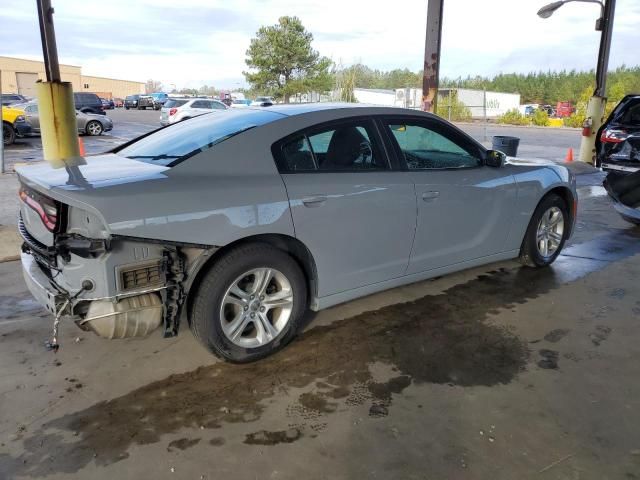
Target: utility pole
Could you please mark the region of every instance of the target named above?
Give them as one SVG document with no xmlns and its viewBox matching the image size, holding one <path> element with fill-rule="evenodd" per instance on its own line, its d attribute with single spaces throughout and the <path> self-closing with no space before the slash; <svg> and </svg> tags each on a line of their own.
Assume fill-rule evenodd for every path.
<svg viewBox="0 0 640 480">
<path fill-rule="evenodd" d="M 51 0 L 36 0 L 37 6 L 43 54 L 47 81 L 37 83 L 37 90 L 41 135 L 44 158 L 55 168 L 69 168 L 85 164 L 85 160 L 80 155 L 77 137 L 77 124 L 72 85 L 70 82 L 62 82 L 60 72 L 53 20 L 54 9 L 51 5 Z"/>
<path fill-rule="evenodd" d="M 428 0 L 426 30 L 423 76 L 422 95 L 422 109 L 435 114 L 437 101 L 437 93 L 439 85 L 440 49 L 441 42 L 442 22 L 443 6 L 444 0 Z"/>
<path fill-rule="evenodd" d="M 2 72 L 0 69 L 0 138 L 2 138 L 2 142 L 0 144 L 0 174 L 5 174 L 4 150 L 4 134 L 3 127 L 4 129 L 2 110 L 2 105 L 1 101 L 2 95 Z"/>
<path fill-rule="evenodd" d="M 604 115 L 606 103 L 606 80 L 611 42 L 615 9 L 615 0 L 605 0 L 601 18 L 596 23 L 596 30 L 601 30 L 601 35 L 596 72 L 596 87 L 593 95 L 589 100 L 582 134 L 579 159 L 584 162 L 594 164 L 596 153 L 595 149 L 596 135 L 604 120 Z"/>
</svg>

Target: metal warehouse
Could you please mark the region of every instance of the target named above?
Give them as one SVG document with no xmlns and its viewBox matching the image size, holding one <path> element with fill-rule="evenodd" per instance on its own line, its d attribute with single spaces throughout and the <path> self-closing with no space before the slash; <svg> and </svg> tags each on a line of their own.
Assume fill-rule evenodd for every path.
<svg viewBox="0 0 640 480">
<path fill-rule="evenodd" d="M 83 75 L 79 66 L 60 64 L 61 80 L 71 82 L 74 92 L 96 92 L 102 97 L 111 98 L 116 97 L 123 98 L 128 95 L 144 93 L 145 82 L 115 79 L 102 77 Z M 17 93 L 27 96 L 36 97 L 35 84 L 38 80 L 45 80 L 45 72 L 44 63 L 40 61 L 0 56 L 0 70 L 2 78 L 1 89 L 2 93 Z"/>
</svg>

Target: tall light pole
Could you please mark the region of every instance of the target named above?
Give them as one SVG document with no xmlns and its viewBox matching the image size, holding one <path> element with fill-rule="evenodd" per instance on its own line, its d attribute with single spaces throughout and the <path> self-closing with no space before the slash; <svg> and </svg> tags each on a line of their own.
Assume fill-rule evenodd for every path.
<svg viewBox="0 0 640 480">
<path fill-rule="evenodd" d="M 583 127 L 579 160 L 588 163 L 595 164 L 595 146 L 596 134 L 602 124 L 606 103 L 606 82 L 615 8 L 615 0 L 569 0 L 559 0 L 551 3 L 541 8 L 537 14 L 542 18 L 549 18 L 555 11 L 566 3 L 575 1 L 600 4 L 601 10 L 601 16 L 596 22 L 596 31 L 601 31 L 601 35 L 596 72 L 596 87 L 592 96 L 588 102 L 585 121 Z"/>
</svg>

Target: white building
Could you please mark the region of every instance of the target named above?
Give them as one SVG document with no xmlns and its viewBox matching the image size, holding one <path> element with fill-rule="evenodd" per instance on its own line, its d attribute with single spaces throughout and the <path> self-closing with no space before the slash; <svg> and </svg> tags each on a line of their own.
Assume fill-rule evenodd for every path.
<svg viewBox="0 0 640 480">
<path fill-rule="evenodd" d="M 449 104 L 450 99 L 457 97 L 457 100 L 462 103 L 470 110 L 472 118 L 495 118 L 505 113 L 509 110 L 518 109 L 520 104 L 520 94 L 487 91 L 457 88 L 441 88 L 438 92 L 438 101 L 440 105 L 445 105 Z M 422 108 L 422 89 L 416 88 L 395 89 L 395 98 L 394 105 L 400 107 L 418 109 Z"/>
</svg>

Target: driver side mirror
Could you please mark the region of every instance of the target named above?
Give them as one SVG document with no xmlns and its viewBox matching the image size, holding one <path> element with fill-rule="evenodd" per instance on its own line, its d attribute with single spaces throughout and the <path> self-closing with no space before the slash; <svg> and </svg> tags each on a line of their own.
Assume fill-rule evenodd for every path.
<svg viewBox="0 0 640 480">
<path fill-rule="evenodd" d="M 498 150 L 487 150 L 485 158 L 485 165 L 492 167 L 499 168 L 504 166 L 507 157 L 506 154 Z"/>
</svg>

